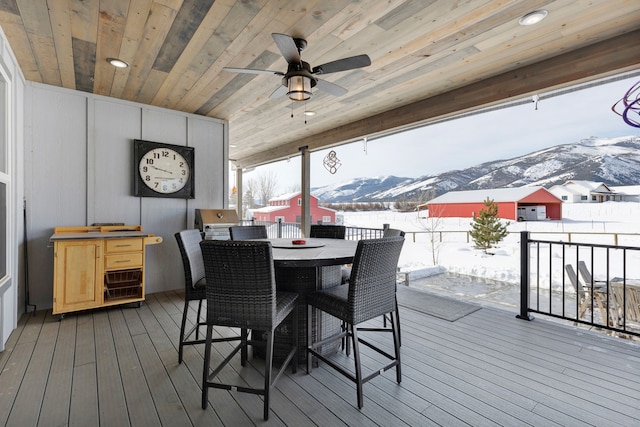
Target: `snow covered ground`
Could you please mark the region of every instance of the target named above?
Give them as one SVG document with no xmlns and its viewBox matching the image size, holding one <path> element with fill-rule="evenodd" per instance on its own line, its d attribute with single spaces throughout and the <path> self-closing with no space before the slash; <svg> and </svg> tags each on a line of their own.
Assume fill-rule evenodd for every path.
<svg viewBox="0 0 640 427">
<path fill-rule="evenodd" d="M 498 247 L 491 250 L 492 256 L 473 247 L 473 241 L 467 242 L 467 232 L 470 228 L 471 218 L 420 218 L 416 212 L 400 213 L 390 211 L 368 212 L 342 212 L 344 224 L 348 226 L 380 228 L 385 224 L 408 232 L 399 265 L 403 271 L 410 271 L 412 278 L 434 275 L 445 271 L 513 283 L 520 283 L 520 231 L 531 231 L 533 239 L 569 241 L 567 233 L 581 233 L 571 235 L 571 242 L 614 244 L 614 233 L 631 233 L 631 235 L 618 235 L 620 245 L 640 247 L 640 203 L 622 202 L 609 202 L 596 204 L 563 204 L 563 221 L 543 221 L 511 222 L 508 228 L 511 233 Z M 640 256 L 640 250 L 627 264 L 627 277 L 640 277 Z M 443 241 L 432 248 L 430 230 L 434 231 L 437 242 L 442 231 Z M 563 265 L 557 263 L 553 276 L 561 278 Z M 596 263 L 606 263 L 606 258 L 597 254 L 593 257 Z M 605 271 L 605 267 L 594 268 L 594 277 L 597 271 Z M 561 255 L 554 252 L 553 257 L 559 259 Z M 414 235 L 410 232 L 421 232 Z M 425 212 L 419 214 L 424 217 Z"/>
</svg>

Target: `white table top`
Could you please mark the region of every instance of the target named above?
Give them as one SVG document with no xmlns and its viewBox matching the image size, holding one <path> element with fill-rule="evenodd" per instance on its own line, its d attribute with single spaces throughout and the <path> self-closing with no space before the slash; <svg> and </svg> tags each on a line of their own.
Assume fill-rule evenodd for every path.
<svg viewBox="0 0 640 427">
<path fill-rule="evenodd" d="M 268 239 L 272 244 L 272 248 L 274 260 L 276 267 L 312 267 L 347 264 L 352 262 L 355 255 L 358 242 L 354 240 L 312 238 L 303 238 L 308 243 L 305 245 L 294 245 L 290 243 L 294 240 L 302 240 L 300 239 Z"/>
</svg>

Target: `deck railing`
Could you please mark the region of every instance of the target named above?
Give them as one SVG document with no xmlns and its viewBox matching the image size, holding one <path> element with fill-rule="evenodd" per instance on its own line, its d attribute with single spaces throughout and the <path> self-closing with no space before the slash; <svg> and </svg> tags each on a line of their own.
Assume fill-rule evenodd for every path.
<svg viewBox="0 0 640 427">
<path fill-rule="evenodd" d="M 240 225 L 265 225 L 267 229 L 268 238 L 298 238 L 302 236 L 300 223 L 295 223 L 279 221 L 269 221 L 243 220 Z M 350 240 L 355 240 L 379 238 L 383 236 L 384 228 L 388 228 L 388 224 L 384 224 L 383 229 L 359 227 L 346 227 L 345 239 Z"/>
<path fill-rule="evenodd" d="M 530 313 L 538 313 L 625 334 L 640 336 L 640 247 L 541 240 L 532 240 L 529 232 L 521 232 L 521 297 L 519 318 L 531 319 Z"/>
</svg>

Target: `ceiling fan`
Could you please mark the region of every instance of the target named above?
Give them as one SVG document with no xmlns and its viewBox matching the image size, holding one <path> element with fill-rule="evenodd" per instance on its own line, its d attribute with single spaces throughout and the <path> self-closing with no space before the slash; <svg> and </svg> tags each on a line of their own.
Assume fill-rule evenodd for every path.
<svg viewBox="0 0 640 427">
<path fill-rule="evenodd" d="M 273 32 L 272 36 L 277 46 L 288 64 L 287 72 L 253 69 L 224 67 L 224 71 L 253 74 L 270 74 L 282 76 L 282 86 L 278 87 L 270 96 L 271 100 L 287 94 L 292 101 L 303 101 L 311 98 L 311 88 L 315 87 L 335 96 L 340 96 L 347 93 L 347 89 L 333 83 L 318 79 L 316 75 L 338 72 L 364 67 L 371 65 L 371 61 L 368 55 L 359 55 L 340 59 L 311 68 L 309 64 L 301 60 L 301 53 L 307 46 L 307 40 Z"/>
</svg>

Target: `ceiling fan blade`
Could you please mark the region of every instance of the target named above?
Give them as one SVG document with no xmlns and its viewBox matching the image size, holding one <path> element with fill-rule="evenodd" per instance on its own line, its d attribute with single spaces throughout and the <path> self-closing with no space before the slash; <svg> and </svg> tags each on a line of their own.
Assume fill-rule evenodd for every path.
<svg viewBox="0 0 640 427">
<path fill-rule="evenodd" d="M 285 86 L 281 85 L 268 97 L 271 99 L 279 98 L 279 97 L 283 96 L 288 92 L 288 88 Z"/>
<path fill-rule="evenodd" d="M 348 92 L 347 89 L 333 83 L 318 79 L 316 85 L 317 88 L 335 96 L 340 96 L 345 94 Z"/>
<path fill-rule="evenodd" d="M 371 65 L 371 61 L 368 55 L 360 55 L 356 56 L 345 58 L 330 62 L 314 67 L 312 71 L 313 74 L 325 74 L 349 70 L 364 67 Z"/>
<path fill-rule="evenodd" d="M 272 36 L 276 44 L 284 58 L 286 59 L 287 63 L 291 64 L 292 63 L 299 64 L 301 61 L 300 53 L 293 38 L 288 35 L 276 33 L 272 33 Z"/>
<path fill-rule="evenodd" d="M 262 70 L 256 69 L 236 68 L 228 67 L 224 67 L 223 70 L 224 71 L 240 73 L 253 74 L 268 74 L 284 76 L 284 73 L 277 71 Z"/>
</svg>

